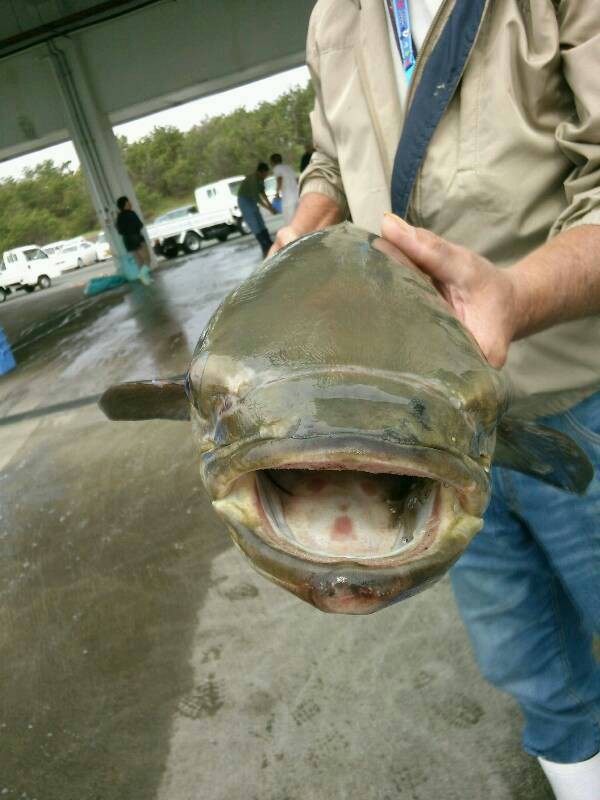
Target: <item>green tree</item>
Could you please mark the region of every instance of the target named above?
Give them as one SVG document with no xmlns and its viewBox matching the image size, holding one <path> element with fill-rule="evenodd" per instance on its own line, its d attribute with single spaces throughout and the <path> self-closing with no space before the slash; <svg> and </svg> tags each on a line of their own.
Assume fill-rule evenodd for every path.
<svg viewBox="0 0 600 800">
<path fill-rule="evenodd" d="M 72 237 L 96 225 L 96 217 L 81 173 L 72 171 L 69 161 L 58 166 L 51 161 L 45 161 L 32 169 L 26 170 L 22 180 L 7 180 L 0 182 L 0 252 L 10 248 L 30 243 L 45 243 L 52 240 Z"/>
<path fill-rule="evenodd" d="M 120 135 L 119 143 L 145 217 L 149 220 L 169 206 L 192 201 L 193 191 L 197 186 L 237 174 L 251 172 L 259 160 L 267 160 L 271 153 L 278 152 L 296 169 L 305 143 L 311 139 L 309 114 L 314 102 L 314 93 L 311 84 L 291 90 L 272 101 L 263 103 L 253 110 L 238 109 L 229 114 L 202 120 L 186 133 L 172 126 L 157 127 L 140 140 L 132 143 Z M 0 181 L 0 252 L 21 245 L 70 238 L 94 228 L 98 223 L 81 170 L 73 170 L 70 161 L 61 164 L 45 161 L 32 169 L 26 170 L 22 179 Z"/>
</svg>

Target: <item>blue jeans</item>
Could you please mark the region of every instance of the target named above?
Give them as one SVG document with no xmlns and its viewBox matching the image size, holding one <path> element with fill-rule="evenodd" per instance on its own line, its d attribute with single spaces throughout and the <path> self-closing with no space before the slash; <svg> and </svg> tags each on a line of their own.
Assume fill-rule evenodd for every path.
<svg viewBox="0 0 600 800">
<path fill-rule="evenodd" d="M 260 212 L 258 204 L 254 201 L 248 198 L 242 196 L 238 196 L 238 205 L 245 221 L 251 231 L 255 236 L 267 228 L 266 227 L 263 218 Z"/>
<path fill-rule="evenodd" d="M 592 634 L 600 630 L 600 394 L 596 394 L 563 414 L 543 420 L 545 424 L 567 433 L 585 450 L 595 465 L 596 474 L 584 497 L 574 496 L 512 470 L 493 468 L 493 492 L 483 531 L 477 535 L 451 572 L 455 595 L 484 677 L 517 700 L 525 717 L 523 744 L 528 753 L 561 763 L 572 763 L 588 759 L 600 751 L 600 668 L 592 652 Z"/>
</svg>

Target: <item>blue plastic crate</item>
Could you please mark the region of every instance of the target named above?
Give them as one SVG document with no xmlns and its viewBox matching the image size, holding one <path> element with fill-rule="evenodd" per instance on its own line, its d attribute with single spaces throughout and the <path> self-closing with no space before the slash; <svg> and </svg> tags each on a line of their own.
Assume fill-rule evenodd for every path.
<svg viewBox="0 0 600 800">
<path fill-rule="evenodd" d="M 16 362 L 12 353 L 10 346 L 2 328 L 0 326 L 0 376 L 10 371 L 16 367 Z"/>
</svg>

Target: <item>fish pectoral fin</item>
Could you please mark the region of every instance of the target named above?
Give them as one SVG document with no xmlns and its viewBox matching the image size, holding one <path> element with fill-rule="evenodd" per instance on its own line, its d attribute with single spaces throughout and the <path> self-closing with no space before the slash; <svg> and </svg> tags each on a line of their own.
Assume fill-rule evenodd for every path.
<svg viewBox="0 0 600 800">
<path fill-rule="evenodd" d="M 99 406 L 106 416 L 112 420 L 129 421 L 155 419 L 190 420 L 190 403 L 185 392 L 184 383 L 180 381 L 161 381 L 155 380 L 130 382 L 113 385 L 104 392 L 99 401 Z"/>
<path fill-rule="evenodd" d="M 570 492 L 580 494 L 584 493 L 594 474 L 594 468 L 584 451 L 568 436 L 553 429 L 535 423 L 505 416 L 498 427 L 496 448 L 493 461 L 497 465 L 518 471 Z"/>
</svg>

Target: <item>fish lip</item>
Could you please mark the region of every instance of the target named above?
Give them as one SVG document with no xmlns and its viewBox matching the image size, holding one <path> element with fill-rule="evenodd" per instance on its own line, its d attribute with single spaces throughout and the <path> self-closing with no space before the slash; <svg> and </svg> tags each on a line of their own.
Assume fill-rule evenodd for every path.
<svg viewBox="0 0 600 800">
<path fill-rule="evenodd" d="M 278 548 L 262 539 L 255 531 L 235 521 L 229 521 L 228 526 L 233 540 L 259 574 L 324 612 L 358 615 L 369 614 L 419 593 L 441 579 L 463 551 L 450 553 L 448 558 L 438 559 L 433 565 L 424 558 L 402 564 L 392 561 L 375 566 L 350 560 L 342 560 L 308 563 L 298 555 Z"/>
<path fill-rule="evenodd" d="M 478 516 L 482 514 L 489 500 L 489 473 L 466 454 L 461 457 L 447 451 L 422 446 L 383 442 L 377 438 L 364 435 L 329 435 L 298 439 L 292 438 L 243 441 L 204 455 L 202 464 L 205 482 L 212 497 L 225 498 L 235 481 L 248 473 L 271 469 L 331 469 L 350 470 L 378 473 L 413 475 L 432 479 L 455 487 L 465 511 Z"/>
</svg>

